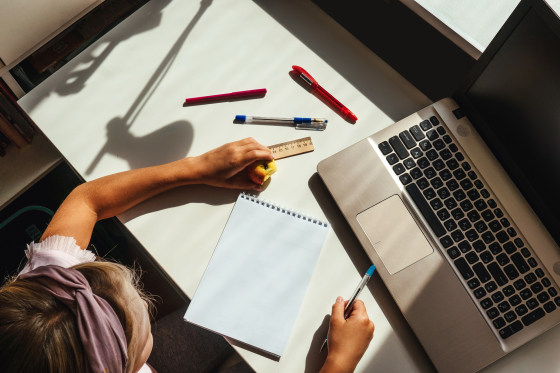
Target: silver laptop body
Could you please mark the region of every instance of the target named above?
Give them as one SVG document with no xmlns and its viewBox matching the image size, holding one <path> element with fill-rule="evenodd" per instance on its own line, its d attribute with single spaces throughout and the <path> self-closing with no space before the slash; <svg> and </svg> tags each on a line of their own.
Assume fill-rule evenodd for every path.
<svg viewBox="0 0 560 373">
<path fill-rule="evenodd" d="M 489 145 L 489 137 L 473 124 L 480 119 L 480 112 L 470 114 L 477 108 L 469 99 L 484 103 L 486 112 L 512 109 L 503 102 L 489 103 L 488 99 L 496 100 L 492 86 L 507 80 L 508 69 L 499 68 L 519 44 L 530 50 L 534 47 L 523 34 L 538 35 L 543 26 L 556 37 L 547 40 L 557 49 L 551 53 L 551 45 L 539 46 L 550 52 L 552 61 L 560 62 L 559 20 L 543 2 L 523 0 L 483 55 L 455 99 L 443 99 L 415 113 L 320 162 L 317 171 L 369 257 L 377 267 L 381 278 L 439 372 L 473 372 L 481 369 L 549 329 L 560 322 L 560 251 L 556 226 L 558 214 L 553 201 L 544 207 L 545 212 L 534 208 L 534 199 L 528 198 L 527 190 L 539 185 L 515 184 L 510 174 L 511 170 Z M 551 107 L 560 106 L 560 75 L 554 72 L 542 97 L 530 100 L 522 111 L 507 114 L 512 118 L 528 118 L 533 101 L 550 100 Z M 510 78 L 524 81 L 506 91 L 527 86 L 527 92 L 537 92 L 541 89 L 530 86 L 539 79 L 517 75 Z M 543 124 L 560 145 L 559 125 L 557 120 Z M 551 185 L 559 183 L 560 161 L 552 162 Z M 537 52 L 529 57 L 535 66 L 522 68 L 528 73 L 540 70 Z M 560 149 L 548 149 L 552 157 L 560 158 Z M 558 110 L 548 117 L 536 115 L 534 119 L 560 117 Z M 511 60 L 511 64 L 522 64 L 524 59 Z M 500 76 L 493 80 L 492 74 Z"/>
</svg>

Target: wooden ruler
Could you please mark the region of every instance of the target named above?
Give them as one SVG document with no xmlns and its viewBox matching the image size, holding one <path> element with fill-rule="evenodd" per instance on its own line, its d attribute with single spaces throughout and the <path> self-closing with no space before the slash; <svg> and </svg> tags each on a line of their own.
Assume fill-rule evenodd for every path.
<svg viewBox="0 0 560 373">
<path fill-rule="evenodd" d="M 286 142 L 270 146 L 267 146 L 271 149 L 276 160 L 296 155 L 313 151 L 314 147 L 310 136 L 303 138 Z"/>
</svg>

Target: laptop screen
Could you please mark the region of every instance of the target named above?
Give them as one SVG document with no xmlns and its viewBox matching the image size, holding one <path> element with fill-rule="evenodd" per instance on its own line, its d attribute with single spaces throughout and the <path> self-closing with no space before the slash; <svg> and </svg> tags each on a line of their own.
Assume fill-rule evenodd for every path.
<svg viewBox="0 0 560 373">
<path fill-rule="evenodd" d="M 472 120 L 473 124 L 505 168 L 556 241 L 560 246 L 560 208 L 558 195 L 560 194 L 560 37 L 540 15 L 535 9 L 530 9 L 523 17 L 478 76 L 463 94 L 477 114 Z"/>
</svg>

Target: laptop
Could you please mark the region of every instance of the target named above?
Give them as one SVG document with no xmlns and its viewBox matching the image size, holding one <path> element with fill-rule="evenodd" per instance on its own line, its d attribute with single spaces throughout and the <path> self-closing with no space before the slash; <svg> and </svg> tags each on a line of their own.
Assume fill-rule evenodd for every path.
<svg viewBox="0 0 560 373">
<path fill-rule="evenodd" d="M 522 0 L 453 97 L 443 99 L 397 122 L 320 162 L 316 169 L 409 324 L 439 372 L 474 372 L 483 368 L 558 324 L 560 320 L 560 209 L 557 196 L 560 190 L 560 19 L 543 1 Z"/>
</svg>

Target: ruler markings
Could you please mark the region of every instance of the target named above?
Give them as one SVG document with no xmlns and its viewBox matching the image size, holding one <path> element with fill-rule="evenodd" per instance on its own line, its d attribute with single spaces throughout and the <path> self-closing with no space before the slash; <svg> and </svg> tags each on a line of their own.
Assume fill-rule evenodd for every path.
<svg viewBox="0 0 560 373">
<path fill-rule="evenodd" d="M 303 138 L 269 146 L 270 150 L 271 149 L 276 160 L 313 151 L 314 147 L 310 136 Z"/>
</svg>

